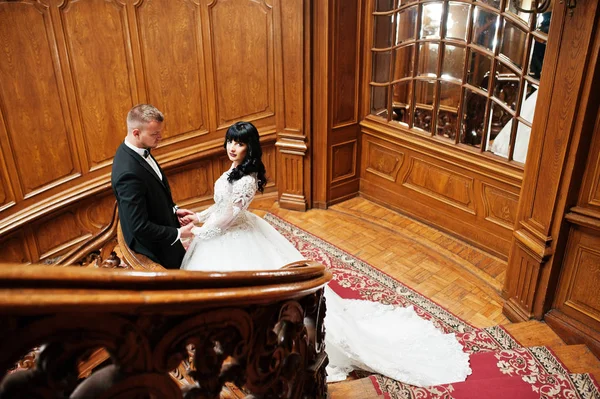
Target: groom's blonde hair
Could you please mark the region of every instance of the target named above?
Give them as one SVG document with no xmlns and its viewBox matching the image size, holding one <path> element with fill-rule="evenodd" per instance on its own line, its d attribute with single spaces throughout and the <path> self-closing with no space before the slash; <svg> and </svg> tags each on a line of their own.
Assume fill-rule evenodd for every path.
<svg viewBox="0 0 600 399">
<path fill-rule="evenodd" d="M 162 112 L 152 105 L 148 104 L 138 104 L 131 109 L 128 113 L 126 123 L 127 121 L 127 129 L 128 133 L 131 133 L 133 129 L 139 129 L 151 121 L 164 122 L 164 116 Z"/>
</svg>

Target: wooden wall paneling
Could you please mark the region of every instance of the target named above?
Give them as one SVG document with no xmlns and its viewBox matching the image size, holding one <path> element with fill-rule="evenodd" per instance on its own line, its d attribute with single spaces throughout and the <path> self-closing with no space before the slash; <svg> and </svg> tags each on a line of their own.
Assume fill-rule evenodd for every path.
<svg viewBox="0 0 600 399">
<path fill-rule="evenodd" d="M 263 155 L 263 162 L 265 166 L 266 170 L 267 182 L 266 188 L 277 188 L 277 183 L 278 169 L 277 156 L 278 150 L 274 143 L 262 143 Z"/>
<path fill-rule="evenodd" d="M 516 221 L 516 216 L 519 198 L 518 195 L 509 191 L 502 189 L 491 184 L 483 183 L 481 190 L 482 194 L 482 202 L 484 206 L 484 216 L 485 220 L 495 223 L 507 229 L 512 231 L 514 225 Z"/>
<path fill-rule="evenodd" d="M 13 190 L 11 186 L 10 181 L 8 174 L 8 167 L 4 159 L 3 150 L 2 139 L 0 139 L 0 213 L 4 210 L 9 208 L 15 204 L 15 198 Z M 3 128 L 1 113 L 1 108 L 0 111 L 0 137 L 5 136 L 5 132 Z"/>
<path fill-rule="evenodd" d="M 361 183 L 361 195 L 371 200 L 386 205 L 464 239 L 502 258 L 507 258 L 511 241 L 512 226 L 516 213 L 519 185 L 519 180 L 504 180 L 484 169 L 469 168 L 467 164 L 438 154 L 434 148 L 423 147 L 417 142 L 413 143 L 405 142 L 381 132 L 363 128 L 360 169 Z"/>
<path fill-rule="evenodd" d="M 312 22 L 312 32 L 313 36 L 312 45 L 312 118 L 311 146 L 312 162 L 312 206 L 321 209 L 326 209 L 329 198 L 328 186 L 329 172 L 329 127 L 330 123 L 329 98 L 331 79 L 329 46 L 331 31 L 331 16 L 330 1 L 313 1 Z"/>
<path fill-rule="evenodd" d="M 94 1 L 65 1 L 60 7 L 60 12 L 74 87 L 74 93 L 90 171 L 109 166 L 116 149 L 125 137 L 126 114 L 137 101 L 137 92 L 127 15 L 125 5 L 118 2 Z"/>
<path fill-rule="evenodd" d="M 208 133 L 208 97 L 206 85 L 203 44 L 201 38 L 202 30 L 200 5 L 190 0 L 177 1 L 161 0 L 139 2 L 135 6 L 135 36 L 139 41 L 139 45 L 142 85 L 144 89 L 143 100 L 157 106 L 165 115 L 165 127 L 163 131 L 163 146 L 181 140 L 202 135 Z"/>
<path fill-rule="evenodd" d="M 582 145 L 587 150 L 587 163 L 582 173 L 583 183 L 578 194 L 577 205 L 569 210 L 565 217 L 569 230 L 568 241 L 562 262 L 561 273 L 552 310 L 543 318 L 567 343 L 583 343 L 589 346 L 596 355 L 600 357 L 600 296 L 598 288 L 600 283 L 600 205 L 598 191 L 598 183 L 600 179 L 600 113 L 598 113 L 600 93 L 595 89 L 595 95 L 589 100 L 596 104 L 595 123 L 591 136 L 591 143 Z M 595 87 L 600 86 L 600 69 L 596 74 Z"/>
<path fill-rule="evenodd" d="M 168 176 L 172 191 L 173 199 L 180 207 L 187 208 L 195 208 L 207 201 L 212 200 L 215 177 L 213 171 L 213 165 L 211 160 L 207 159 L 185 165 L 185 167 L 174 171 Z"/>
<path fill-rule="evenodd" d="M 410 156 L 408 170 L 404 176 L 402 184 L 403 186 L 416 191 L 468 213 L 475 215 L 476 213 L 474 202 L 474 179 L 470 177 L 449 169 L 445 168 L 423 159 L 414 156 Z"/>
<path fill-rule="evenodd" d="M 288 0 L 275 2 L 274 10 L 279 13 L 275 20 L 276 43 L 277 87 L 282 88 L 276 91 L 278 101 L 277 124 L 278 172 L 277 184 L 279 191 L 279 205 L 285 208 L 303 211 L 308 207 L 307 193 L 310 189 L 309 177 L 305 170 L 308 147 L 305 126 L 309 122 L 304 120 L 305 114 L 305 64 L 305 44 L 306 38 L 304 34 L 306 27 L 305 0 Z"/>
<path fill-rule="evenodd" d="M 40 259 L 48 258 L 59 253 L 61 249 L 67 248 L 80 243 L 93 235 L 89 232 L 85 231 L 77 219 L 77 214 L 76 209 L 69 209 L 57 215 L 51 215 L 47 219 L 37 222 L 32 230 L 40 255 Z"/>
<path fill-rule="evenodd" d="M 219 0 L 208 3 L 208 31 L 211 55 L 208 59 L 212 60 L 213 84 L 215 93 L 217 128 L 227 128 L 232 123 L 242 119 L 250 120 L 273 116 L 275 112 L 274 45 L 273 23 L 274 15 L 272 6 L 263 1 L 256 2 L 249 0 L 240 1 L 226 0 Z"/>
<path fill-rule="evenodd" d="M 556 298 L 553 308 L 544 318 L 550 327 L 569 344 L 576 344 L 585 343 L 598 356 L 600 356 L 600 296 L 597 291 L 600 283 L 600 214 L 593 218 L 596 224 L 595 229 L 588 228 L 575 224 L 571 230 Z"/>
<path fill-rule="evenodd" d="M 83 242 L 99 232 L 111 222 L 113 214 L 115 199 L 111 192 L 105 192 L 99 195 L 91 197 L 72 206 L 60 209 L 56 212 L 34 222 L 31 226 L 31 233 L 38 256 L 35 261 L 54 257 Z"/>
<path fill-rule="evenodd" d="M 0 243 L 0 248 L 3 248 L 0 252 L 0 263 L 9 263 L 11 262 L 28 264 L 33 262 L 34 260 L 29 250 L 24 231 L 20 229 L 20 231 L 8 235 L 1 238 Z"/>
<path fill-rule="evenodd" d="M 159 161 L 169 176 L 173 175 L 172 189 L 184 202 L 201 206 L 213 201 L 203 187 L 194 198 L 193 189 L 203 185 L 195 182 L 203 179 L 193 167 L 185 167 L 190 163 L 211 164 L 210 190 L 215 179 L 230 165 L 221 148 L 224 131 L 234 119 L 250 119 L 260 130 L 270 179 L 267 191 L 277 190 L 279 146 L 275 146 L 279 132 L 286 151 L 282 163 L 291 161 L 289 199 L 295 205 L 310 203 L 310 155 L 309 151 L 310 89 L 310 1 L 281 2 L 277 1 L 185 0 L 175 2 L 124 0 L 42 0 L 38 2 L 0 0 L 0 75 L 0 211 L 0 235 L 21 234 L 28 252 L 28 262 L 54 256 L 98 229 L 105 218 L 105 198 L 113 198 L 109 180 L 111 159 L 126 133 L 125 115 L 132 105 L 141 102 L 152 102 L 166 113 L 165 141 L 157 153 Z M 275 88 L 281 88 L 281 104 L 276 103 Z M 99 208 L 89 208 L 87 198 L 96 201 Z M 38 151 L 58 156 L 59 162 Z M 26 154 L 27 164 L 23 168 L 21 154 Z M 276 126 L 276 116 L 281 118 L 280 130 Z M 278 72 L 281 84 L 274 84 Z"/>
<path fill-rule="evenodd" d="M 578 155 L 587 150 L 582 134 L 590 120 L 590 115 L 597 111 L 597 104 L 590 100 L 591 89 L 594 79 L 593 72 L 596 68 L 600 38 L 594 28 L 598 18 L 598 2 L 582 3 L 568 15 L 563 3 L 554 7 L 540 88 L 539 101 L 536 106 L 536 119 L 532 129 L 525 172 L 505 284 L 506 301 L 503 312 L 513 321 L 526 320 L 533 317 L 541 319 L 552 303 L 560 270 L 568 232 L 564 227 L 563 217 L 572 197 L 569 192 L 579 192 L 580 181 L 573 175 L 584 163 Z M 529 292 L 520 292 L 522 278 L 527 275 L 539 275 Z M 532 269 L 523 274 L 523 264 Z"/>
<path fill-rule="evenodd" d="M 330 97 L 330 103 L 331 120 L 330 133 L 331 137 L 329 150 L 330 174 L 328 182 L 330 186 L 329 205 L 358 195 L 359 189 L 358 163 L 359 139 L 358 112 L 360 95 L 358 90 L 360 79 L 361 13 L 361 2 L 355 2 L 349 3 L 338 0 L 334 0 L 332 5 L 333 11 L 332 18 L 331 67 L 333 76 Z"/>
<path fill-rule="evenodd" d="M 333 20 L 332 60 L 332 104 L 332 128 L 334 129 L 359 122 L 358 118 L 360 65 L 361 1 L 347 2 L 339 0 L 334 1 L 335 12 L 333 16 Z"/>
<path fill-rule="evenodd" d="M 56 48 L 49 8 L 39 3 L 11 2 L 1 2 L 0 7 L 0 41 L 2 49 L 0 60 L 0 112 L 2 113 L 3 131 L 6 135 L 2 140 L 3 151 L 8 161 L 8 172 L 13 186 L 19 187 L 15 194 L 17 201 L 33 196 L 79 175 L 80 170 L 70 127 L 68 112 L 64 99 L 60 74 L 60 68 L 57 64 Z M 48 168 L 49 163 L 54 167 Z"/>
</svg>

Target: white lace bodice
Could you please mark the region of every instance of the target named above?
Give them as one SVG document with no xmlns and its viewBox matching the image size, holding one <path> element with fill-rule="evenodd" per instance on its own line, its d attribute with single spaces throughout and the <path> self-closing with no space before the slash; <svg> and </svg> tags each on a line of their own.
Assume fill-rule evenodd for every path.
<svg viewBox="0 0 600 399">
<path fill-rule="evenodd" d="M 192 229 L 193 234 L 199 239 L 209 239 L 225 233 L 233 234 L 240 229 L 247 228 L 247 218 L 245 213 L 254 197 L 258 187 L 255 174 L 247 175 L 232 183 L 227 180 L 231 169 L 218 178 L 214 186 L 214 198 L 215 204 L 202 212 L 197 214 L 199 221 L 204 223 L 202 227 L 196 227 Z"/>
</svg>

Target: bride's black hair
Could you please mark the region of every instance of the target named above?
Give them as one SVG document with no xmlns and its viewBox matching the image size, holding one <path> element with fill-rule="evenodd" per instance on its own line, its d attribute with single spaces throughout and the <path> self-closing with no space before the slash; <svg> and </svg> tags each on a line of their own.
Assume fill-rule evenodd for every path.
<svg viewBox="0 0 600 399">
<path fill-rule="evenodd" d="M 263 192 L 267 181 L 266 176 L 266 171 L 262 159 L 262 151 L 259 139 L 259 135 L 257 129 L 252 123 L 240 121 L 229 127 L 226 133 L 224 144 L 224 148 L 227 149 L 227 143 L 231 141 L 247 144 L 247 151 L 244 160 L 236 167 L 231 171 L 228 177 L 228 182 L 232 183 L 246 175 L 257 173 L 258 191 Z"/>
</svg>

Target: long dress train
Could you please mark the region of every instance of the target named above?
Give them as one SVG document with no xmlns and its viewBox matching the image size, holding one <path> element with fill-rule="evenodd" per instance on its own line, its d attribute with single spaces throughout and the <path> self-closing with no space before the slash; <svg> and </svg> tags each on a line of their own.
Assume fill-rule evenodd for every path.
<svg viewBox="0 0 600 399">
<path fill-rule="evenodd" d="M 406 308 L 360 300 L 343 299 L 326 285 L 327 313 L 325 320 L 326 336 L 325 343 L 330 362 L 327 368 L 328 382 L 343 380 L 352 369 L 361 369 L 384 375 L 411 385 L 428 386 L 464 381 L 471 372 L 468 354 L 463 351 L 454 334 L 444 334 L 430 322 L 419 317 L 411 306 Z M 215 204 L 198 215 L 203 226 L 192 229 L 195 235 L 183 260 L 181 268 L 185 270 L 214 271 L 255 270 L 277 269 L 289 263 L 304 259 L 294 246 L 265 221 L 247 210 L 256 192 L 257 184 L 255 175 L 247 175 L 231 184 L 227 180 L 229 170 L 216 181 L 214 191 Z"/>
</svg>

